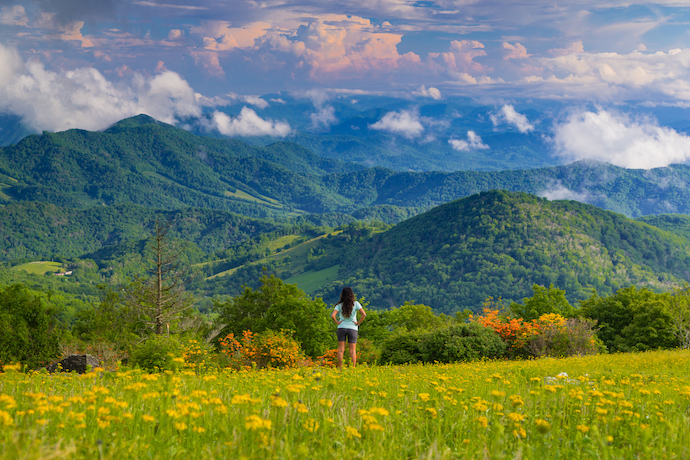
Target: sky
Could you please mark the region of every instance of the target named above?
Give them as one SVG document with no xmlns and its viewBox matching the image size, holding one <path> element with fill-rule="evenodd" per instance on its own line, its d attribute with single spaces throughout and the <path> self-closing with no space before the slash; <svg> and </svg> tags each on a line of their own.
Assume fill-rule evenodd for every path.
<svg viewBox="0 0 690 460">
<path fill-rule="evenodd" d="M 260 118 L 255 110 L 280 102 L 280 91 L 312 99 L 315 123 L 333 121 L 327 99 L 335 94 L 409 96 L 439 100 L 459 94 L 497 105 L 495 124 L 509 122 L 529 132 L 530 120 L 515 111 L 513 100 L 553 100 L 579 107 L 589 104 L 608 109 L 590 109 L 572 113 L 553 129 L 557 154 L 577 159 L 587 154 L 588 148 L 576 146 L 580 131 L 600 130 L 598 141 L 621 133 L 618 125 L 643 137 L 679 144 L 681 160 L 690 155 L 690 144 L 684 136 L 656 125 L 654 121 L 627 118 L 607 107 L 633 103 L 642 106 L 690 107 L 690 0 L 659 0 L 642 3 L 628 0 L 447 0 L 427 1 L 393 0 L 0 0 L 0 111 L 16 114 L 36 130 L 102 129 L 120 119 L 143 112 L 167 122 L 200 115 L 204 110 L 236 101 L 247 106 L 235 119 L 217 111 L 210 119 L 216 130 L 233 134 L 249 127 L 258 133 L 285 136 L 291 129 L 283 123 Z M 464 133 L 455 140 L 454 148 L 487 148 L 475 134 Z M 402 111 L 381 122 L 393 125 L 410 121 Z"/>
</svg>

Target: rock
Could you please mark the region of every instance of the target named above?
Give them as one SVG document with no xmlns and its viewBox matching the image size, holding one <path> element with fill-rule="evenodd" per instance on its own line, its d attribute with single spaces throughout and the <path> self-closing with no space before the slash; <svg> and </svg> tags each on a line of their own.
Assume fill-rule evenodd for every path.
<svg viewBox="0 0 690 460">
<path fill-rule="evenodd" d="M 62 372 L 70 372 L 75 371 L 80 374 L 87 372 L 87 367 L 90 366 L 89 369 L 100 366 L 100 360 L 89 354 L 85 354 L 83 355 L 71 355 L 57 363 L 52 364 L 46 367 L 47 370 L 52 373 L 59 370 Z M 59 365 L 61 369 L 58 369 Z"/>
</svg>

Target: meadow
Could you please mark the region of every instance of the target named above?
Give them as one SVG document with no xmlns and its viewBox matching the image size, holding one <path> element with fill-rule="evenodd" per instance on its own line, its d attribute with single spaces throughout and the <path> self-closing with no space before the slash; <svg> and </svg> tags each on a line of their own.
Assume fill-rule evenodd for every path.
<svg viewBox="0 0 690 460">
<path fill-rule="evenodd" d="M 344 368 L 305 367 L 287 370 L 198 371 L 191 369 L 150 375 L 139 370 L 96 370 L 82 375 L 72 374 L 21 373 L 18 366 L 6 366 L 0 377 L 0 459 L 88 458 L 93 459 L 271 458 L 426 459 L 462 458 L 585 459 L 690 458 L 690 351 L 673 351 L 516 361 L 488 361 L 468 363 Z"/>
</svg>

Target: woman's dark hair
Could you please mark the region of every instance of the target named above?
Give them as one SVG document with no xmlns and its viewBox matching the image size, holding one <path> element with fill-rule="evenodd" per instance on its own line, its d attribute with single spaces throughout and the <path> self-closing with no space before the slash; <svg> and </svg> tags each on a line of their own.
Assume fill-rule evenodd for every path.
<svg viewBox="0 0 690 460">
<path fill-rule="evenodd" d="M 341 304 L 341 313 L 344 318 L 348 318 L 351 314 L 354 306 L 355 298 L 352 288 L 348 287 L 344 287 L 342 290 L 339 303 Z"/>
</svg>

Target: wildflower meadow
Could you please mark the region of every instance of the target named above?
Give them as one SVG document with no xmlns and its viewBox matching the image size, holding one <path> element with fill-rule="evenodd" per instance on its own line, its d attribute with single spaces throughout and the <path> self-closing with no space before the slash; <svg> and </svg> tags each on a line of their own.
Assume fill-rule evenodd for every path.
<svg viewBox="0 0 690 460">
<path fill-rule="evenodd" d="M 97 368 L 86 374 L 23 373 L 17 365 L 6 365 L 0 376 L 0 459 L 97 459 L 284 458 L 288 459 L 327 458 L 415 459 L 468 458 L 578 459 L 593 458 L 690 458 L 690 352 L 676 350 L 639 353 L 512 361 L 479 361 L 471 363 L 359 367 L 341 370 L 311 366 L 283 369 L 201 371 L 199 367 L 151 374 L 136 370 L 105 370 Z"/>
</svg>

